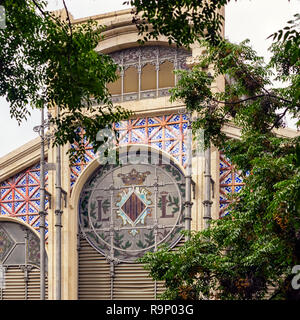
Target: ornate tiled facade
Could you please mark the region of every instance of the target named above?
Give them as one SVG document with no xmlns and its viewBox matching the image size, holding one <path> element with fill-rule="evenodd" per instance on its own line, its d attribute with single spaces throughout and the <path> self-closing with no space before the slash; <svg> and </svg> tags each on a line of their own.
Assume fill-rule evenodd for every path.
<svg viewBox="0 0 300 320">
<path fill-rule="evenodd" d="M 0 205 L 1 215 L 12 217 L 19 219 L 31 226 L 38 231 L 39 229 L 39 217 L 40 195 L 40 165 L 36 164 L 24 170 L 10 178 L 0 183 L 0 191 L 1 195 L 0 200 Z M 47 182 L 47 172 L 44 180 Z M 46 199 L 46 206 L 48 202 Z"/>
<path fill-rule="evenodd" d="M 185 166 L 186 162 L 186 153 L 184 140 L 186 131 L 188 124 L 188 120 L 186 114 L 171 114 L 166 115 L 147 117 L 139 117 L 139 118 L 122 121 L 114 125 L 114 129 L 118 132 L 118 145 L 135 144 L 142 144 L 152 146 L 165 151 L 169 154 L 182 165 Z M 94 159 L 95 155 L 93 148 L 85 139 L 84 141 L 86 152 L 85 163 L 79 159 L 77 161 L 71 168 L 71 185 L 72 187 L 77 178 L 89 162 Z"/>
<path fill-rule="evenodd" d="M 186 162 L 185 151 L 185 143 L 184 143 L 188 120 L 186 115 L 182 114 L 171 114 L 154 117 L 141 117 L 119 122 L 113 126 L 118 133 L 118 145 L 135 144 L 143 144 L 152 146 L 165 151 L 173 156 L 181 165 L 185 166 Z M 15 217 L 32 226 L 34 229 L 39 230 L 39 213 L 40 195 L 39 191 L 40 181 L 40 165 L 36 164 L 10 178 L 0 184 L 1 197 L 0 202 L 1 215 L 5 215 L 11 217 Z M 225 216 L 228 212 L 229 196 L 233 193 L 239 192 L 244 184 L 242 176 L 235 170 L 233 166 L 223 153 L 220 153 L 220 217 Z M 95 154 L 92 146 L 88 142 L 84 140 L 86 152 L 85 159 L 85 163 L 79 160 L 70 168 L 71 180 L 72 187 L 77 178 L 81 173 L 89 162 L 95 158 Z M 47 182 L 47 173 L 46 175 L 46 184 Z"/>
<path fill-rule="evenodd" d="M 220 205 L 220 209 L 219 216 L 223 217 L 229 213 L 228 208 L 230 201 L 229 197 L 234 193 L 240 192 L 244 184 L 242 175 L 235 168 L 227 157 L 220 151 L 220 176 L 219 180 L 220 186 L 220 197 L 219 201 Z"/>
<path fill-rule="evenodd" d="M 141 117 L 119 122 L 113 126 L 118 133 L 118 145 L 135 144 L 143 144 L 152 146 L 165 151 L 173 156 L 181 165 L 185 166 L 186 161 L 184 140 L 187 127 L 187 116 L 183 114 L 172 114 L 153 117 Z M 40 165 L 36 164 L 19 173 L 0 184 L 0 193 L 1 191 L 0 203 L 1 215 L 12 217 L 16 217 L 39 231 L 40 179 Z M 220 209 L 219 216 L 222 217 L 228 214 L 229 195 L 239 192 L 244 184 L 242 175 L 238 173 L 225 155 L 220 152 Z M 95 154 L 91 145 L 85 140 L 85 145 L 86 153 L 85 157 L 86 163 L 79 160 L 70 168 L 71 180 L 72 187 L 77 178 L 81 173 L 89 162 L 95 158 Z M 46 184 L 47 182 L 47 173 L 46 175 Z"/>
<path fill-rule="evenodd" d="M 49 237 L 46 244 L 48 264 L 48 299 L 56 299 L 58 290 L 57 266 L 61 266 L 61 298 L 65 300 L 88 299 L 156 299 L 163 290 L 163 284 L 159 282 L 154 283 L 140 264 L 134 264 L 129 254 L 135 257 L 137 252 L 155 246 L 165 241 L 171 248 L 177 241 L 177 230 L 186 226 L 181 219 L 169 236 L 164 233 L 175 226 L 176 214 L 180 217 L 178 210 L 186 200 L 184 192 L 185 188 L 186 147 L 185 140 L 188 124 L 187 116 L 180 114 L 179 109 L 185 109 L 182 101 L 169 101 L 170 89 L 176 85 L 179 76 L 171 74 L 174 69 L 186 69 L 197 63 L 197 57 L 203 54 L 203 48 L 197 42 L 190 51 L 169 46 L 163 37 L 158 37 L 158 42 L 139 47 L 136 41 L 139 37 L 132 21 L 131 9 L 70 21 L 79 25 L 93 19 L 106 28 L 103 39 L 96 48 L 97 52 L 110 55 L 119 66 L 119 79 L 108 86 L 113 102 L 136 114 L 135 118 L 114 124 L 114 128 L 118 133 L 115 145 L 140 144 L 162 150 L 172 158 L 172 168 L 155 166 L 150 177 L 151 168 L 139 166 L 125 167 L 117 173 L 118 168 L 110 168 L 111 175 L 101 175 L 100 169 L 91 144 L 82 136 L 85 148 L 85 161 L 79 160 L 69 168 L 67 144 L 61 148 L 62 168 L 61 172 L 62 188 L 68 193 L 59 225 L 56 201 L 56 180 L 54 166 L 57 154 L 55 148 L 49 145 L 45 153 L 49 160 L 48 190 L 52 197 L 52 207 L 48 207 Z M 23 255 L 26 259 L 12 267 L 11 285 L 7 291 L 11 298 L 13 293 L 23 299 L 24 295 L 19 289 L 25 282 L 26 268 L 21 268 L 25 261 L 38 265 L 38 240 L 28 235 L 24 238 L 24 224 L 39 231 L 40 183 L 40 169 L 38 164 L 40 153 L 40 139 L 37 138 L 0 159 L 0 265 L 12 251 L 13 240 L 8 231 L 12 228 L 19 229 L 24 246 Z M 212 218 L 224 217 L 229 211 L 230 195 L 241 190 L 244 184 L 243 178 L 225 156 L 212 147 L 211 156 L 212 179 L 219 185 L 219 199 L 212 196 Z M 202 231 L 205 225 L 203 214 L 205 179 L 203 174 L 204 158 L 193 157 L 192 177 L 193 181 L 191 217 L 191 230 Z M 133 180 L 138 173 L 147 176 L 142 189 L 130 191 L 122 178 Z M 224 133 L 233 139 L 241 136 L 237 127 L 229 125 L 224 127 Z M 219 76 L 211 88 L 215 92 L 225 92 L 225 79 Z M 178 190 L 167 178 L 177 181 L 177 176 L 170 175 L 175 167 L 182 173 Z M 58 239 L 55 235 L 61 225 L 61 261 L 56 259 Z M 29 272 L 28 289 L 32 280 L 34 292 L 38 298 L 38 272 L 35 279 Z M 92 246 L 93 234 L 86 238 L 90 225 L 98 236 Z M 99 184 L 92 186 L 93 180 L 99 172 Z M 283 135 L 296 136 L 293 132 L 284 129 Z M 58 115 L 54 109 L 50 112 L 54 118 Z M 0 290 L 0 298 L 7 298 Z M 104 243 L 107 235 L 111 242 Z M 81 197 L 90 193 L 90 198 Z M 209 66 L 207 72 L 214 72 Z M 61 17 L 68 16 L 65 11 Z M 114 177 L 113 185 L 110 176 Z"/>
</svg>

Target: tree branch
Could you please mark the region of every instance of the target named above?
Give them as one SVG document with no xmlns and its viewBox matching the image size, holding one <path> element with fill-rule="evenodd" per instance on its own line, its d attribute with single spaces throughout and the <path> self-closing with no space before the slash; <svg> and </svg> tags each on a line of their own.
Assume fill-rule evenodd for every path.
<svg viewBox="0 0 300 320">
<path fill-rule="evenodd" d="M 70 31 L 71 41 L 72 42 L 73 35 L 72 30 L 71 20 L 70 19 L 69 12 L 65 3 L 65 0 L 63 0 L 63 4 L 66 11 L 68 23 Z"/>
<path fill-rule="evenodd" d="M 254 96 L 239 100 L 239 101 L 228 102 L 226 101 L 220 101 L 216 99 L 213 99 L 213 101 L 221 104 L 230 104 L 228 105 L 238 104 L 247 101 L 252 100 L 256 100 L 256 99 L 268 96 L 268 97 L 277 99 L 290 104 L 293 102 L 291 101 L 286 99 L 278 96 L 267 93 L 265 94 L 263 94 Z"/>
<path fill-rule="evenodd" d="M 40 12 L 45 18 L 51 18 L 58 23 L 58 25 L 62 26 L 62 21 L 58 18 L 51 14 L 47 11 L 44 11 L 41 7 L 36 0 L 32 0 L 33 3 Z M 66 10 L 68 17 L 69 20 L 69 16 L 67 8 Z M 63 30 L 65 29 L 63 28 L 62 28 Z M 71 33 L 72 35 L 72 30 Z M 65 7 L 66 9 L 66 6 Z"/>
<path fill-rule="evenodd" d="M 270 129 L 270 130 L 274 129 L 274 128 L 286 114 L 289 109 L 288 106 L 284 111 L 275 122 Z"/>
<path fill-rule="evenodd" d="M 38 4 L 36 0 L 32 0 L 32 1 L 37 8 L 44 17 L 50 16 L 49 15 L 47 12 L 43 11 L 39 4 Z"/>
</svg>

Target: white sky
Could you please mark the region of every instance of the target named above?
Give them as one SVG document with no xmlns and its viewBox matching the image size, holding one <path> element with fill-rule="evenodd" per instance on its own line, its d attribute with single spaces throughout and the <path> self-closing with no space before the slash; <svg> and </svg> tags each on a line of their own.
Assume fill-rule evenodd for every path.
<svg viewBox="0 0 300 320">
<path fill-rule="evenodd" d="M 260 0 L 231 0 L 230 4 L 226 8 L 226 15 L 225 34 L 228 39 L 233 42 L 239 42 L 247 38 L 251 40 L 252 47 L 261 55 L 268 59 L 267 48 L 271 45 L 271 40 L 266 40 L 267 37 L 274 32 L 284 27 L 286 22 L 292 18 L 295 13 L 300 13 L 300 0 Z M 33 109 L 31 118 L 19 126 L 16 121 L 10 117 L 8 104 L 4 98 L 0 96 L 0 106 L 1 110 L 0 117 L 0 158 L 29 141 L 37 137 L 37 134 L 33 132 L 33 127 L 40 123 L 40 112 Z M 106 1 L 100 0 L 66 0 L 66 4 L 75 19 L 107 12 L 129 8 L 121 4 L 125 1 L 123 0 L 110 0 Z M 49 4 L 48 9 L 53 10 L 59 9 L 63 7 L 61 0 L 48 0 Z"/>
</svg>

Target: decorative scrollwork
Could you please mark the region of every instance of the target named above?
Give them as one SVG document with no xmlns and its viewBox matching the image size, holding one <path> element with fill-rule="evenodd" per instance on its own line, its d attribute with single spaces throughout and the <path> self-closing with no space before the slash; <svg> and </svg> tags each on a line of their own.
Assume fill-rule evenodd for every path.
<svg viewBox="0 0 300 320">
<path fill-rule="evenodd" d="M 120 65 L 125 70 L 131 66 L 133 66 L 136 68 L 145 66 L 146 64 L 159 65 L 167 61 L 173 62 L 174 66 L 177 64 L 178 68 L 185 68 L 185 62 L 187 57 L 191 56 L 191 52 L 184 49 L 162 46 L 146 46 L 142 47 L 138 47 L 125 49 L 111 53 L 110 54 L 116 64 Z"/>
</svg>

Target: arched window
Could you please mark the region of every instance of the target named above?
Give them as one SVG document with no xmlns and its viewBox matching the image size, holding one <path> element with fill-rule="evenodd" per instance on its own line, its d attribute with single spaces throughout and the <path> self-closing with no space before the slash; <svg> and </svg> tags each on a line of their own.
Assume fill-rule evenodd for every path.
<svg viewBox="0 0 300 320">
<path fill-rule="evenodd" d="M 122 87 L 122 81 L 121 76 L 119 71 L 117 72 L 118 78 L 115 82 L 107 84 L 107 87 L 111 95 L 118 95 L 122 94 L 122 90 L 121 85 Z"/>
<path fill-rule="evenodd" d="M 124 77 L 124 93 L 138 92 L 139 88 L 138 69 L 133 66 L 132 66 L 125 70 Z"/>
<path fill-rule="evenodd" d="M 126 160 L 131 156 L 125 149 L 120 148 L 119 153 L 121 166 L 110 164 L 99 166 L 85 183 L 82 189 L 79 200 L 80 248 L 78 258 L 79 263 L 78 294 L 78 299 L 156 299 L 163 291 L 163 283 L 154 281 L 149 276 L 148 272 L 143 269 L 143 265 L 135 261 L 147 252 L 155 251 L 162 243 L 171 249 L 181 245 L 182 236 L 181 231 L 184 227 L 185 176 L 179 167 L 169 158 L 155 149 L 141 148 L 133 165 Z"/>
<path fill-rule="evenodd" d="M 173 63 L 169 61 L 165 61 L 160 65 L 159 72 L 159 88 L 163 88 L 174 87 L 175 85 L 175 76 L 173 70 L 174 72 L 174 67 Z"/>
<path fill-rule="evenodd" d="M 40 239 L 33 231 L 23 224 L 12 221 L 0 220 L 0 293 L 0 300 L 23 300 L 40 299 L 40 276 L 39 272 L 40 260 Z M 46 258 L 46 283 L 45 281 L 47 291 L 47 255 Z"/>
<path fill-rule="evenodd" d="M 154 65 L 150 64 L 146 64 L 142 69 L 141 80 L 141 89 L 142 91 L 147 90 L 155 90 L 157 87 L 156 74 L 156 70 Z"/>
<path fill-rule="evenodd" d="M 169 88 L 175 86 L 176 82 L 176 78 L 173 71 L 177 69 L 186 69 L 186 58 L 191 56 L 191 52 L 184 49 L 162 46 L 145 46 L 139 47 L 130 48 L 114 52 L 110 54 L 113 59 L 124 71 L 120 76 L 116 83 L 107 85 L 113 97 L 113 102 L 129 101 L 132 100 L 159 97 L 169 95 Z"/>
</svg>

